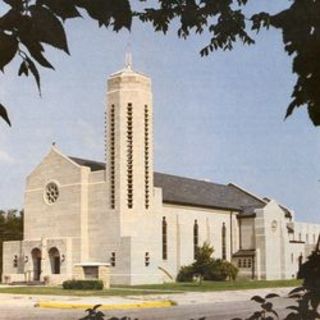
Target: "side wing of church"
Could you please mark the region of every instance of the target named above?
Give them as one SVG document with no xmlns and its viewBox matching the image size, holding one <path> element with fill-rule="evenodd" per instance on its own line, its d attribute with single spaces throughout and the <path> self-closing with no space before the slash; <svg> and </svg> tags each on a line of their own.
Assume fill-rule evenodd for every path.
<svg viewBox="0 0 320 320">
<path fill-rule="evenodd" d="M 287 279 L 295 277 L 299 266 L 314 248 L 320 229 L 320 225 L 308 224 L 295 222 L 293 212 L 272 200 L 259 197 L 233 184 L 224 185 L 154 172 L 153 167 L 153 113 L 151 83 L 150 78 L 133 70 L 129 62 L 126 67 L 108 78 L 106 114 L 106 163 L 72 157 L 64 154 L 55 146 L 27 178 L 25 194 L 24 240 L 5 242 L 3 248 L 3 282 L 46 281 L 55 284 L 68 279 L 89 278 L 99 278 L 110 273 L 111 284 L 142 284 L 174 281 L 180 268 L 193 262 L 196 248 L 206 242 L 214 247 L 214 257 L 230 261 L 239 267 L 241 276 L 253 279 Z"/>
</svg>

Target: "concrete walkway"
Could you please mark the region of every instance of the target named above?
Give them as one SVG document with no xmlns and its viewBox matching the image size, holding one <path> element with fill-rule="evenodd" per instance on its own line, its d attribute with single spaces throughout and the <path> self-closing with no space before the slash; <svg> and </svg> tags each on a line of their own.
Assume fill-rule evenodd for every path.
<svg viewBox="0 0 320 320">
<path fill-rule="evenodd" d="M 223 302 L 240 301 L 249 301 L 253 295 L 265 296 L 269 293 L 275 293 L 282 297 L 286 297 L 292 288 L 269 288 L 267 289 L 239 290 L 233 291 L 205 292 L 191 292 L 168 294 L 160 294 L 140 296 L 105 296 L 101 297 L 95 296 L 84 297 L 68 296 L 31 295 L 7 294 L 0 294 L 0 310 L 2 305 L 8 305 L 31 306 L 47 308 L 70 309 L 85 309 L 101 303 L 101 310 L 121 310 L 147 308 L 165 308 L 177 305 L 187 305 Z"/>
</svg>

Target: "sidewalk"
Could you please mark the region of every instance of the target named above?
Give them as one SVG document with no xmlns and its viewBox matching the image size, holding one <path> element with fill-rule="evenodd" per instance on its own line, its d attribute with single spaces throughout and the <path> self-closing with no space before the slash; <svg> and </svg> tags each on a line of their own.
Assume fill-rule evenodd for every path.
<svg viewBox="0 0 320 320">
<path fill-rule="evenodd" d="M 137 296 L 108 296 L 100 297 L 96 296 L 88 297 L 64 296 L 34 295 L 4 294 L 0 294 L 0 305 L 8 305 L 31 306 L 45 308 L 72 309 L 86 309 L 95 305 L 101 304 L 100 310 L 117 310 L 149 308 L 165 308 L 177 305 L 184 305 L 201 304 L 231 301 L 246 301 L 250 300 L 252 296 L 257 295 L 264 296 L 269 293 L 275 293 L 285 297 L 292 288 L 269 288 L 267 289 L 261 289 L 241 290 L 231 291 L 209 292 L 191 292 L 168 294 L 155 295 Z"/>
</svg>

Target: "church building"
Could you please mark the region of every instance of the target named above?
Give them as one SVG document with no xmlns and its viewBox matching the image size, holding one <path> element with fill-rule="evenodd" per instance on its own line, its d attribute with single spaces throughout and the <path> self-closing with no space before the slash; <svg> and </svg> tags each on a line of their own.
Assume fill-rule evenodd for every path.
<svg viewBox="0 0 320 320">
<path fill-rule="evenodd" d="M 214 257 L 227 260 L 239 267 L 239 276 L 251 279 L 287 279 L 295 277 L 299 266 L 313 249 L 320 231 L 320 225 L 295 222 L 294 212 L 271 199 L 258 196 L 232 183 L 226 185 L 155 172 L 153 166 L 153 111 L 151 79 L 144 74 L 133 70 L 130 59 L 127 59 L 125 68 L 109 76 L 107 84 L 107 101 L 105 109 L 105 163 L 69 156 L 53 145 L 48 153 L 26 179 L 24 210 L 24 240 L 12 241 L 3 243 L 3 282 L 43 281 L 56 284 L 68 279 L 91 278 L 101 278 L 109 273 L 111 284 L 130 285 L 160 283 L 174 281 L 180 268 L 193 262 L 196 248 L 206 242 L 214 247 Z"/>
</svg>

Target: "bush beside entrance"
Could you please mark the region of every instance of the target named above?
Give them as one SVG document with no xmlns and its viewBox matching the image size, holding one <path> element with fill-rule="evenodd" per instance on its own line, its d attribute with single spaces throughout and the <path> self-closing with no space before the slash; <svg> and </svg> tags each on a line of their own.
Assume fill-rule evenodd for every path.
<svg viewBox="0 0 320 320">
<path fill-rule="evenodd" d="M 63 289 L 74 290 L 102 290 L 103 288 L 103 282 L 100 280 L 68 280 L 63 282 Z"/>
</svg>

